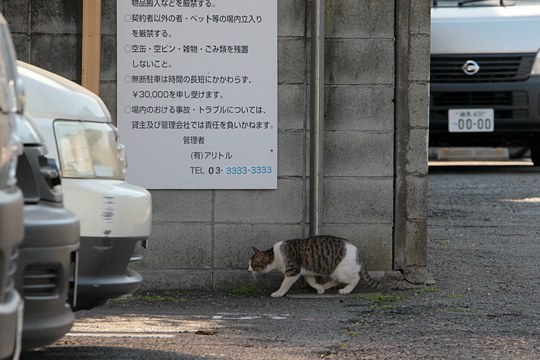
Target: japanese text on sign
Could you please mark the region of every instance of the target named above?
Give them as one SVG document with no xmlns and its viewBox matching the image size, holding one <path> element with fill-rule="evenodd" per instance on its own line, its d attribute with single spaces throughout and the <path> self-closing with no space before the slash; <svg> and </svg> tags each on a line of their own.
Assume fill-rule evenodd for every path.
<svg viewBox="0 0 540 360">
<path fill-rule="evenodd" d="M 275 189 L 277 185 L 277 0 L 125 0 L 117 2 L 117 62 L 118 88 L 117 119 L 121 142 L 126 145 L 129 158 L 128 180 L 151 189 Z"/>
</svg>

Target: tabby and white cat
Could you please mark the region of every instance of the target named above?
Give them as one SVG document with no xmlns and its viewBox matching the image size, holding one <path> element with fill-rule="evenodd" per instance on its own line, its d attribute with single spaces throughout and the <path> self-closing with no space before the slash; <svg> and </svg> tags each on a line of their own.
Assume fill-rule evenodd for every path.
<svg viewBox="0 0 540 360">
<path fill-rule="evenodd" d="M 254 274 L 267 273 L 273 270 L 278 270 L 284 273 L 285 277 L 279 289 L 270 296 L 275 297 L 282 297 L 298 279 L 303 275 L 307 283 L 321 294 L 326 290 L 343 283 L 348 285 L 339 290 L 339 294 L 349 294 L 355 287 L 361 278 L 369 287 L 382 289 L 382 285 L 374 281 L 370 276 L 365 268 L 365 262 L 359 250 L 345 239 L 332 236 L 322 235 L 303 239 L 295 239 L 277 242 L 271 249 L 264 251 L 253 248 L 254 253 L 250 260 L 248 270 Z M 332 280 L 322 285 L 317 283 L 316 276 L 329 275 Z"/>
</svg>

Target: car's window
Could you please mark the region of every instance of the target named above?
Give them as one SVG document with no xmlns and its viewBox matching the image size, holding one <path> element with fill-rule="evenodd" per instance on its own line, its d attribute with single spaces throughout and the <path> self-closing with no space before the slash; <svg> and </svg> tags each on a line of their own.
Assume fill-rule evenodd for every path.
<svg viewBox="0 0 540 360">
<path fill-rule="evenodd" d="M 17 143 L 12 134 L 14 127 L 13 120 L 14 114 L 17 110 L 16 72 L 15 61 L 15 52 L 10 33 L 5 20 L 0 13 L 0 115 L 3 119 L 0 119 L 0 187 L 15 183 L 15 177 L 16 161 L 18 154 L 14 151 L 14 147 Z"/>
<path fill-rule="evenodd" d="M 4 113 L 9 112 L 8 88 L 9 78 L 7 71 L 9 65 L 7 61 L 8 56 L 0 56 L 0 111 Z M 4 55 L 6 50 L 7 46 L 5 39 L 7 38 L 7 33 L 5 27 L 0 24 L 0 50 Z"/>
<path fill-rule="evenodd" d="M 1 59 L 0 80 L 3 88 L 0 100 L 0 110 L 4 112 L 16 112 L 18 104 L 18 94 L 16 81 L 17 77 L 16 58 L 15 49 L 12 40 L 11 35 L 4 18 L 0 14 L 0 51 L 2 54 Z"/>
</svg>

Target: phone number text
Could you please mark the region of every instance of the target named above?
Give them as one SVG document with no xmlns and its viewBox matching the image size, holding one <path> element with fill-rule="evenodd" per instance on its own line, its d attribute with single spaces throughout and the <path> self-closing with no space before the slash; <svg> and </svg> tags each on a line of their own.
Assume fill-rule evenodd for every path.
<svg viewBox="0 0 540 360">
<path fill-rule="evenodd" d="M 252 166 L 234 166 L 220 167 L 220 166 L 204 168 L 200 167 L 191 167 L 191 173 L 196 174 L 203 175 L 201 174 L 218 175 L 265 175 L 272 174 L 273 170 L 272 166 L 268 165 L 256 165 Z"/>
</svg>

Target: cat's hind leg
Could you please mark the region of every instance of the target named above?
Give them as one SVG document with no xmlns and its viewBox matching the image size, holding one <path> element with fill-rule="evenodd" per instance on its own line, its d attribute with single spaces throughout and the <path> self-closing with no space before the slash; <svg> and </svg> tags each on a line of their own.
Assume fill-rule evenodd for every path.
<svg viewBox="0 0 540 360">
<path fill-rule="evenodd" d="M 304 276 L 304 277 L 306 281 L 312 288 L 316 289 L 318 294 L 323 294 L 325 290 L 323 286 L 317 283 L 316 278 L 315 276 L 309 275 Z"/>
<path fill-rule="evenodd" d="M 339 285 L 339 282 L 335 280 L 331 280 L 322 285 L 325 291 L 326 290 L 335 287 Z"/>
<path fill-rule="evenodd" d="M 359 281 L 359 278 L 356 279 L 349 283 L 343 288 L 339 290 L 339 293 L 342 294 L 348 294 L 355 288 Z"/>
<path fill-rule="evenodd" d="M 285 276 L 285 277 L 279 289 L 275 292 L 270 295 L 273 297 L 282 297 L 299 278 L 300 274 L 293 276 Z"/>
</svg>

